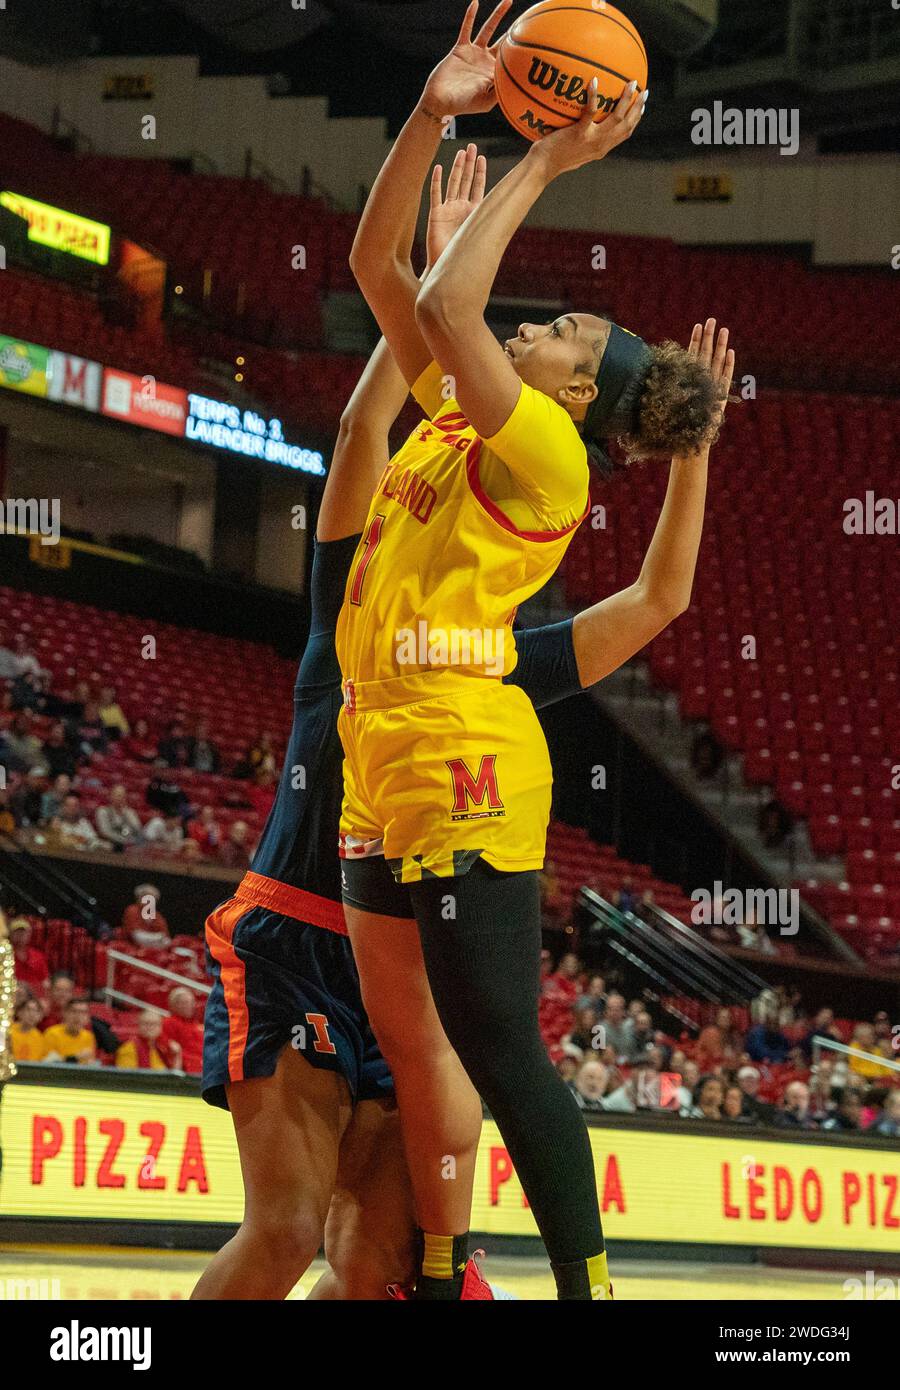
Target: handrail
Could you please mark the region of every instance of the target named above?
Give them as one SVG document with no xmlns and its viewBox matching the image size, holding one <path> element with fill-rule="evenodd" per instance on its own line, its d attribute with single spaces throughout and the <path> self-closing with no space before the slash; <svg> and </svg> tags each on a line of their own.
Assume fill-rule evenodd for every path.
<svg viewBox="0 0 900 1390">
<path fill-rule="evenodd" d="M 19 874 L 51 898 L 55 898 L 61 905 L 60 915 L 66 915 L 78 926 L 83 927 L 94 940 L 108 929 L 98 910 L 97 898 L 84 890 L 57 867 L 50 858 L 35 856 L 16 836 L 0 831 L 0 849 L 7 857 L 7 864 L 18 868 Z M 44 906 L 39 915 L 46 916 L 52 909 Z"/>
<path fill-rule="evenodd" d="M 897 1061 L 851 1047 L 837 1041 L 816 1035 L 812 1041 L 813 1062 L 818 1063 L 820 1050 L 831 1050 L 847 1056 L 868 1060 L 888 1069 L 900 1073 L 900 1060 Z"/>
<path fill-rule="evenodd" d="M 654 903 L 648 905 L 648 909 L 665 927 L 671 933 L 677 933 L 681 944 L 689 948 L 694 955 L 701 954 L 707 957 L 712 957 L 725 973 L 733 976 L 736 983 L 748 991 L 748 998 L 753 998 L 766 988 L 765 981 L 741 963 L 733 960 L 724 950 L 715 943 L 707 940 L 700 934 L 676 917 Z"/>
<path fill-rule="evenodd" d="M 664 970 L 667 976 L 665 983 L 670 990 L 679 987 L 690 992 L 699 992 L 708 1002 L 720 1002 L 721 991 L 715 978 L 704 968 L 691 961 L 679 959 L 674 955 L 671 943 L 662 935 L 654 936 L 653 928 L 634 915 L 615 908 L 593 889 L 581 888 L 580 898 L 595 914 L 609 930 L 620 935 L 627 935 L 630 941 L 641 947 L 649 962 Z"/>
<path fill-rule="evenodd" d="M 107 965 L 107 982 L 103 992 L 109 999 L 120 998 L 142 1007 L 153 1008 L 162 1013 L 168 1012 L 115 989 L 113 984 L 116 962 L 126 962 L 132 967 L 173 982 L 175 986 L 181 986 L 189 988 L 200 994 L 207 995 L 211 994 L 211 986 L 181 975 L 164 967 L 139 959 L 128 953 L 119 951 L 114 948 L 108 948 L 106 953 Z"/>
</svg>

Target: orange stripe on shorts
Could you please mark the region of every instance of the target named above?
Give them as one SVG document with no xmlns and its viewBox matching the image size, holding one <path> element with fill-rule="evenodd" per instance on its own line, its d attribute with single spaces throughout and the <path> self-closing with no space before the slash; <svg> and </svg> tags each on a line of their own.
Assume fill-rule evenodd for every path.
<svg viewBox="0 0 900 1390">
<path fill-rule="evenodd" d="M 249 1014 L 246 999 L 244 962 L 239 958 L 233 945 L 233 934 L 238 922 L 251 908 L 246 902 L 233 898 L 214 910 L 206 922 L 206 938 L 211 954 L 220 966 L 225 1001 L 229 1019 L 228 1072 L 231 1082 L 244 1080 L 244 1056 L 249 1030 Z"/>
</svg>

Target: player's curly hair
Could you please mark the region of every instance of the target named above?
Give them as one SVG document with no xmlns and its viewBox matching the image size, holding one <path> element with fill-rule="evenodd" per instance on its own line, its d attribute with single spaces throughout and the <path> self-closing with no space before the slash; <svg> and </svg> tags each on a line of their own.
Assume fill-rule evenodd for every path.
<svg viewBox="0 0 900 1390">
<path fill-rule="evenodd" d="M 585 440 L 589 457 L 604 477 L 609 477 L 635 461 L 691 453 L 713 444 L 718 436 L 724 393 L 707 368 L 694 356 L 674 341 L 668 340 L 650 347 L 650 359 L 646 370 L 635 380 L 630 408 L 636 427 L 617 437 L 623 461 L 613 460 L 600 440 Z"/>
<path fill-rule="evenodd" d="M 636 400 L 637 431 L 619 437 L 628 461 L 693 452 L 713 444 L 718 435 L 723 391 L 703 364 L 677 343 L 668 340 L 651 347 L 651 360 Z"/>
</svg>

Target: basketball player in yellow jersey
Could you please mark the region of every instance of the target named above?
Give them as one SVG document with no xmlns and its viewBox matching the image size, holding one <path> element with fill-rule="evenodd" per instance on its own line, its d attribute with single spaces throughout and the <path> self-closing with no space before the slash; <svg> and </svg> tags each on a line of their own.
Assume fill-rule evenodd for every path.
<svg viewBox="0 0 900 1390">
<path fill-rule="evenodd" d="M 434 72 L 375 183 L 357 234 L 351 264 L 395 358 L 425 416 L 382 475 L 350 577 L 336 637 L 346 694 L 339 724 L 346 757 L 342 837 L 345 911 L 372 1024 L 394 1073 L 420 1229 L 417 1298 L 458 1298 L 468 1216 L 435 1189 L 451 1188 L 440 1160 L 407 1117 L 422 1113 L 415 1070 L 396 1065 L 402 1034 L 428 1017 L 428 984 L 446 1035 L 501 1130 L 539 1226 L 563 1299 L 604 1299 L 610 1294 L 590 1148 L 581 1115 L 542 1047 L 537 1025 L 540 926 L 537 872 L 542 863 L 550 800 L 551 768 L 540 728 L 528 700 L 501 680 L 515 665 L 514 608 L 550 578 L 587 506 L 588 453 L 600 454 L 604 438 L 620 436 L 633 456 L 701 452 L 716 434 L 721 390 L 697 357 L 671 344 L 651 349 L 637 337 L 592 314 L 567 314 L 549 326 L 523 325 L 517 339 L 501 349 L 483 319 L 501 254 L 534 201 L 556 175 L 603 156 L 633 133 L 643 109 L 629 89 L 604 123 L 595 125 L 596 82 L 580 122 L 537 143 L 464 222 L 421 290 L 408 267 L 419 197 L 446 119 L 493 105 L 493 32 L 509 5 L 503 3 L 473 40 L 476 4 L 468 7 L 458 43 Z M 387 863 L 413 906 L 420 943 L 401 928 Z M 463 177 L 483 178 L 482 162 Z"/>
</svg>

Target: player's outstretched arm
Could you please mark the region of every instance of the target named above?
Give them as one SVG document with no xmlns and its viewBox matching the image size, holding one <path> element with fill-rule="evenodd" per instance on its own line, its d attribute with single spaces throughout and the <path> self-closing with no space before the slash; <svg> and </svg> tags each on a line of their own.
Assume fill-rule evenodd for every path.
<svg viewBox="0 0 900 1390">
<path fill-rule="evenodd" d="M 599 108 L 596 78 L 590 85 L 587 104 L 578 122 L 535 143 L 519 163 L 497 184 L 443 255 L 416 300 L 416 320 L 432 356 L 454 380 L 455 395 L 468 420 L 483 438 L 491 438 L 506 423 L 518 400 L 522 384 L 504 350 L 485 322 L 484 314 L 499 265 L 513 235 L 545 188 L 562 173 L 603 157 L 632 134 L 643 111 L 643 101 L 633 101 L 635 84 L 627 88 L 615 109 L 602 124 L 593 122 Z"/>
<path fill-rule="evenodd" d="M 576 615 L 573 627 L 573 642 L 581 686 L 591 686 L 621 666 L 689 606 L 704 519 L 709 451 L 708 447 L 695 454 L 672 459 L 665 500 L 637 582 Z M 708 366 L 721 391 L 723 412 L 734 371 L 734 351 L 728 347 L 728 329 L 722 328 L 717 336 L 715 319 L 694 326 L 688 350 Z"/>
<path fill-rule="evenodd" d="M 493 85 L 494 53 L 489 42 L 512 0 L 502 0 L 474 38 L 473 33 L 478 4 L 473 2 L 467 8 L 456 45 L 429 76 L 421 98 L 392 148 L 370 192 L 351 251 L 349 264 L 407 382 L 412 385 L 432 359 L 415 321 L 415 302 L 419 286 L 410 262 L 422 189 L 440 143 L 446 118 L 490 109 L 496 101 Z"/>
<path fill-rule="evenodd" d="M 364 370 L 342 414 L 338 436 L 319 513 L 316 532 L 318 541 L 336 540 L 362 532 L 373 492 L 389 458 L 389 433 L 408 396 L 408 383 L 397 365 L 385 338 L 381 338 Z M 448 174 L 446 192 L 443 188 L 441 167 L 436 165 L 431 178 L 429 215 L 426 240 L 427 264 L 422 276 L 424 280 L 459 227 L 468 218 L 483 198 L 486 179 L 486 161 L 472 144 L 465 151 L 459 151 Z"/>
</svg>

